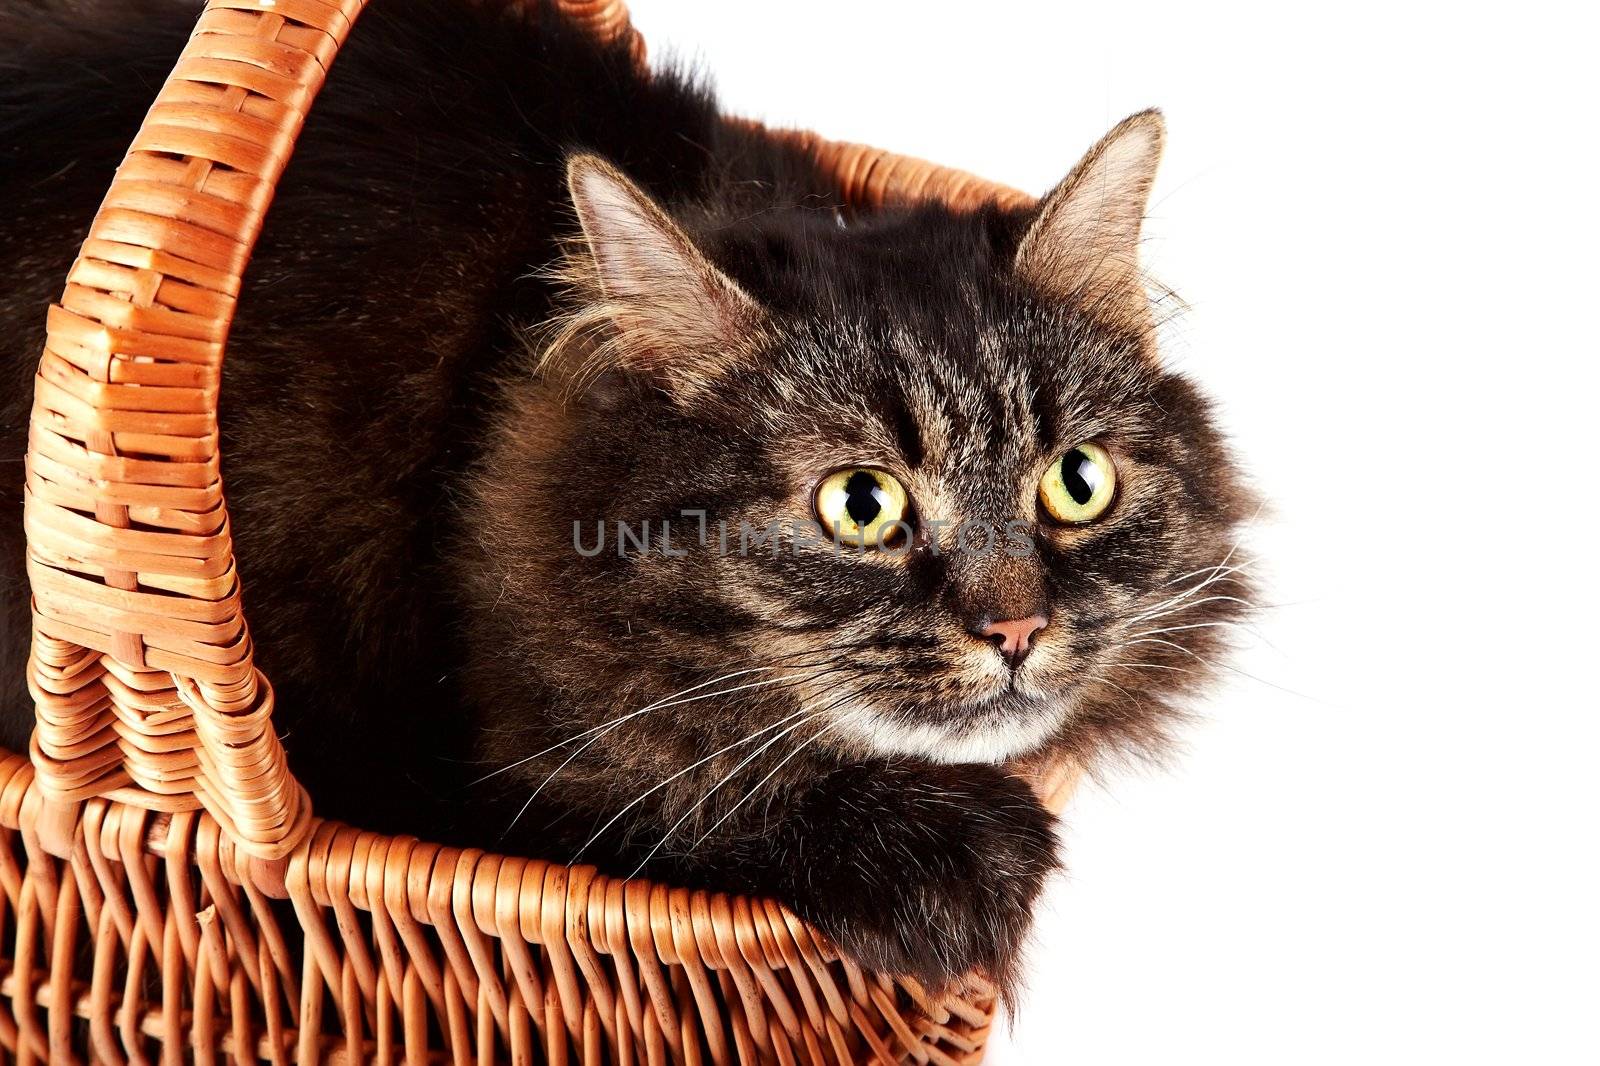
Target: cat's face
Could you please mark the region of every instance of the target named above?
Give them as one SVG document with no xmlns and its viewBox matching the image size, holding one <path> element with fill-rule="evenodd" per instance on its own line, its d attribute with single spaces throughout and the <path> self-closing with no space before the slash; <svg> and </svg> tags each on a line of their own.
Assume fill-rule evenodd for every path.
<svg viewBox="0 0 1600 1066">
<path fill-rule="evenodd" d="M 1155 356 L 1145 295 L 1117 242 L 1134 240 L 1160 132 L 1153 120 L 1119 127 L 1025 226 L 929 213 L 839 227 L 815 222 L 724 237 L 720 258 L 742 263 L 743 284 L 719 271 L 610 169 L 575 170 L 574 189 L 598 268 L 597 312 L 612 330 L 594 398 L 572 404 L 560 446 L 568 456 L 554 498 L 571 501 L 576 525 L 561 572 L 605 583 L 604 625 L 625 627 L 639 672 L 654 666 L 683 680 L 729 675 L 755 687 L 750 702 L 825 744 L 953 762 L 1002 760 L 1033 750 L 1077 723 L 1126 738 L 1154 727 L 1152 715 L 1204 676 L 1245 600 L 1229 553 L 1248 500 L 1201 398 Z M 1113 196 L 1075 203 L 1086 180 Z M 583 655 L 604 656 L 605 643 L 577 637 Z M 1138 202 L 1117 228 L 1118 195 Z"/>
<path fill-rule="evenodd" d="M 679 654 L 716 669 L 784 668 L 790 694 L 836 727 L 827 736 L 884 754 L 910 754 L 946 761 L 997 761 L 1039 746 L 1086 703 L 1189 681 L 1201 665 L 1174 647 L 1209 659 L 1219 624 L 1233 619 L 1238 585 L 1226 579 L 1166 607 L 1226 558 L 1241 499 L 1233 471 L 1190 386 L 1156 366 L 1140 333 L 1103 326 L 998 287 L 948 312 L 936 333 L 873 329 L 873 323 L 830 316 L 787 321 L 747 365 L 722 379 L 717 396 L 695 402 L 682 422 L 662 411 L 659 445 L 635 454 L 612 495 L 613 516 L 656 537 L 649 552 L 624 543 L 638 588 L 630 598 L 633 624 L 673 632 Z M 672 526 L 672 556 L 664 553 L 659 530 Z M 592 550 L 598 535 L 586 521 L 581 541 Z M 606 533 L 606 554 L 619 550 L 615 528 Z M 1173 623 L 1206 627 L 1165 632 Z"/>
<path fill-rule="evenodd" d="M 749 619 L 741 641 L 752 659 L 817 665 L 823 676 L 796 689 L 839 724 L 837 732 L 877 750 L 954 761 L 996 761 L 1035 747 L 1058 729 L 1085 698 L 1149 685 L 1142 663 L 1189 670 L 1196 662 L 1171 663 L 1165 644 L 1128 644 L 1166 626 L 1160 602 L 1185 590 L 1173 579 L 1224 559 L 1237 509 L 1236 480 L 1189 387 L 1159 370 L 1140 333 L 1102 326 L 997 287 L 948 312 L 938 331 L 874 330 L 871 323 L 816 319 L 779 337 L 754 369 L 726 381 L 746 416 L 744 478 L 729 462 L 720 473 L 731 506 L 712 515 L 736 528 L 776 529 L 771 547 L 723 550 L 719 539 L 681 562 L 715 574 L 714 595 Z M 1216 619 L 1222 602 L 1180 611 L 1182 624 Z M 812 521 L 834 534 L 828 541 L 812 533 Z"/>
</svg>

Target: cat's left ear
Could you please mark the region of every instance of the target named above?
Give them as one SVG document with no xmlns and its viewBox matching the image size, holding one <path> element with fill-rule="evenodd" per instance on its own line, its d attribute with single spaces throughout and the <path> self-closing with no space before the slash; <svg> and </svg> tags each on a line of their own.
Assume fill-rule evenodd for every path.
<svg viewBox="0 0 1600 1066">
<path fill-rule="evenodd" d="M 1124 119 L 1087 153 L 1062 182 L 1044 198 L 1016 253 L 1014 268 L 1019 277 L 1049 295 L 1148 316 L 1148 302 L 1138 264 L 1140 232 L 1165 137 L 1165 125 L 1159 110 L 1147 110 Z"/>
<path fill-rule="evenodd" d="M 755 300 L 705 258 L 686 233 L 652 199 L 612 165 L 593 155 L 576 155 L 568 162 L 569 189 L 593 263 L 601 308 L 617 334 L 611 351 L 623 368 L 651 376 L 677 398 L 686 399 L 705 389 L 735 362 L 759 331 L 764 313 Z"/>
</svg>

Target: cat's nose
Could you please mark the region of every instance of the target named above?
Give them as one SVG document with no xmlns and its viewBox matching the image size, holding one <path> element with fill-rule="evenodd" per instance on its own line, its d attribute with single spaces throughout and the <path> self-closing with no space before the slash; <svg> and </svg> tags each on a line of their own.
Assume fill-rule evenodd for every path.
<svg viewBox="0 0 1600 1066">
<path fill-rule="evenodd" d="M 1048 618 L 1042 614 L 1015 619 L 984 622 L 973 630 L 974 634 L 991 642 L 999 653 L 1013 669 L 1019 668 L 1032 649 L 1034 635 L 1048 624 Z"/>
</svg>

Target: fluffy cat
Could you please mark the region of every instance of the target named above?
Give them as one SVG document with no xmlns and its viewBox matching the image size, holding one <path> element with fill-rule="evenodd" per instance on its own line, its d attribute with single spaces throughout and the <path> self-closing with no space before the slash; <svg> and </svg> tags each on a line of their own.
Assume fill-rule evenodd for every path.
<svg viewBox="0 0 1600 1066">
<path fill-rule="evenodd" d="M 975 966 L 1009 980 L 1042 882 L 1058 865 L 1053 820 L 1012 769 L 1032 757 L 1096 757 L 1158 744 L 1178 702 L 1204 681 L 1248 595 L 1229 549 L 1250 502 L 1203 398 L 1157 360 L 1136 243 L 1163 136 L 1158 114 L 1137 114 L 1112 130 L 1034 210 L 852 209 L 809 159 L 722 119 L 706 87 L 673 70 L 642 76 L 621 47 L 599 47 L 537 5 L 451 0 L 384 0 L 363 17 L 310 118 L 249 271 L 224 376 L 221 425 L 236 549 L 260 664 L 278 691 L 278 729 L 324 817 L 782 899 L 869 966 L 939 981 Z M 194 20 L 193 3 L 13 1 L 0 15 L 0 343 L 4 456 L 20 461 L 45 315 L 117 162 Z M 0 742 L 25 751 L 32 710 L 22 678 L 29 630 L 18 465 L 4 487 Z"/>
</svg>

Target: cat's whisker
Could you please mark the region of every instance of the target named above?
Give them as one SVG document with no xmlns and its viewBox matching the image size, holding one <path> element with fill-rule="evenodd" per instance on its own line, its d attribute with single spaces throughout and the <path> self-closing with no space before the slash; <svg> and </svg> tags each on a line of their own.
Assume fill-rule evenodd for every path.
<svg viewBox="0 0 1600 1066">
<path fill-rule="evenodd" d="M 822 664 L 825 668 L 808 674 L 767 679 L 709 693 L 696 693 L 704 686 L 751 673 L 776 669 L 809 669 L 816 664 L 788 667 L 767 666 L 742 670 L 692 686 L 643 708 L 595 726 L 495 772 L 500 773 L 513 769 L 568 744 L 590 737 L 586 742 L 570 754 L 537 785 L 508 824 L 502 835 L 509 834 L 549 784 L 586 751 L 627 722 L 639 717 L 646 712 L 764 687 L 796 685 L 814 681 L 831 674 L 862 669 L 858 664 L 825 660 Z"/>
<path fill-rule="evenodd" d="M 1271 648 L 1277 649 L 1262 633 L 1258 627 L 1246 623 L 1233 621 L 1213 621 L 1186 624 L 1136 632 L 1128 635 L 1132 637 L 1143 637 L 1177 633 L 1191 630 L 1211 628 L 1221 628 L 1242 631 Z"/>
<path fill-rule="evenodd" d="M 747 802 L 751 799 L 779 772 L 806 747 L 829 731 L 858 717 L 865 712 L 864 708 L 849 712 L 824 727 L 803 741 L 754 785 L 740 800 L 694 841 L 689 850 L 695 850 Z"/>
<path fill-rule="evenodd" d="M 690 764 L 641 793 L 615 814 L 580 847 L 571 860 L 574 864 L 578 862 L 585 851 L 628 812 L 649 797 L 690 772 L 733 749 L 744 745 L 808 712 L 802 708 L 729 744 Z"/>
<path fill-rule="evenodd" d="M 832 644 L 820 645 L 777 657 L 773 662 L 781 662 L 787 659 L 802 655 L 813 654 L 828 651 L 849 651 L 862 650 L 890 646 L 890 642 L 880 638 L 871 638 L 863 640 L 848 641 Z"/>
<path fill-rule="evenodd" d="M 1136 707 L 1141 707 L 1142 703 L 1133 692 L 1103 676 L 1091 673 L 1085 680 L 1090 683 L 1096 683 L 1108 685 L 1124 695 Z"/>
<path fill-rule="evenodd" d="M 566 746 L 599 731 L 613 726 L 649 711 L 653 711 L 657 707 L 666 705 L 667 699 L 671 699 L 697 690 L 724 680 L 730 680 L 743 674 L 753 674 L 766 667 L 757 667 L 744 671 L 735 671 L 731 674 L 726 674 L 721 677 L 716 677 L 708 682 L 702 682 L 674 693 L 644 707 L 638 707 L 637 711 L 629 711 L 605 722 L 601 722 L 577 733 L 542 749 L 505 765 L 497 770 L 492 770 L 481 777 L 470 780 L 468 785 L 481 784 L 491 778 L 495 778 L 503 773 L 529 763 L 543 755 L 547 755 L 551 752 Z"/>
<path fill-rule="evenodd" d="M 831 674 L 854 668 L 851 664 L 836 664 L 829 668 L 799 677 L 779 678 L 669 702 L 659 702 L 639 711 L 628 714 L 596 728 L 602 730 L 569 755 L 536 786 L 503 832 L 508 835 L 542 792 L 556 777 L 586 751 L 627 721 L 637 717 L 646 710 L 669 707 L 764 686 L 785 683 L 799 684 L 816 680 Z"/>
<path fill-rule="evenodd" d="M 868 639 L 859 641 L 851 641 L 833 644 L 827 644 L 782 655 L 770 661 L 774 663 L 781 663 L 794 658 L 807 655 L 818 655 L 831 652 L 836 654 L 828 661 L 834 661 L 839 657 L 847 654 L 871 651 L 898 651 L 898 646 L 894 641 L 881 639 Z"/>
<path fill-rule="evenodd" d="M 1240 622 L 1228 620 L 1211 621 L 1191 623 L 1131 633 L 1129 637 L 1140 637 L 1208 628 L 1221 628 L 1246 629 L 1254 633 L 1257 627 Z"/>
<path fill-rule="evenodd" d="M 1214 664 L 1193 651 L 1175 642 L 1158 638 L 1139 638 L 1126 641 L 1113 646 L 1109 651 L 1114 651 L 1136 645 L 1145 644 L 1163 646 L 1173 649 L 1194 659 L 1209 668 L 1214 668 Z"/>
<path fill-rule="evenodd" d="M 1227 571 L 1219 576 L 1228 576 L 1235 573 L 1246 572 L 1251 564 L 1247 562 L 1228 567 L 1221 563 L 1191 571 L 1187 573 L 1179 575 L 1164 583 L 1162 587 L 1167 587 L 1202 574 L 1215 573 Z"/>
<path fill-rule="evenodd" d="M 518 810 L 502 835 L 508 834 L 526 813 L 547 785 L 586 751 L 627 721 L 637 717 L 645 711 L 676 704 L 659 702 L 648 707 L 613 720 L 596 728 L 599 732 L 569 755 L 556 767 L 548 773 L 533 790 Z M 757 686 L 752 685 L 705 695 L 697 698 L 709 698 L 713 695 L 723 695 Z M 818 675 L 812 675 L 805 678 L 793 679 L 780 679 L 798 681 L 809 680 Z M 522 760 L 512 765 L 521 765 L 528 760 Z M 592 728 L 579 736 L 592 733 Z M 563 745 L 557 745 L 546 751 L 553 750 Z M 576 737 L 562 743 L 568 743 L 580 737 Z M 683 699 L 683 703 L 692 701 Z"/>
<path fill-rule="evenodd" d="M 816 680 L 850 667 L 843 664 L 798 677 L 787 677 L 771 679 L 670 702 L 659 703 L 645 710 L 678 706 L 699 700 L 732 694 L 757 688 L 779 685 L 799 684 Z M 613 721 L 609 727 L 594 737 L 570 755 L 563 763 L 550 773 L 534 792 L 529 802 L 562 770 L 590 747 L 626 722 L 644 712 L 638 712 Z"/>
<path fill-rule="evenodd" d="M 1258 605 L 1241 597 L 1218 595 L 1187 602 L 1176 607 L 1159 613 L 1139 615 L 1129 619 L 1127 624 L 1132 625 L 1144 622 L 1151 622 L 1190 610 L 1206 604 L 1224 602 L 1233 603 L 1251 611 L 1257 611 L 1263 609 Z"/>
<path fill-rule="evenodd" d="M 1174 642 L 1155 639 L 1138 639 L 1115 646 L 1112 650 L 1134 644 L 1144 643 L 1165 645 L 1191 657 L 1209 669 L 1226 671 L 1256 682 L 1270 688 L 1316 703 L 1324 702 L 1314 697 L 1266 680 L 1246 671 L 1225 663 L 1214 663 L 1191 650 Z"/>
<path fill-rule="evenodd" d="M 591 727 L 548 747 L 475 779 L 469 785 L 476 785 L 518 767 L 602 730 L 607 730 L 650 711 L 715 696 L 725 695 L 790 679 L 786 678 L 774 679 L 683 699 L 678 698 L 715 684 L 741 676 L 778 669 L 805 669 L 806 667 L 758 667 L 737 671 L 681 690 L 646 706 Z"/>
<path fill-rule="evenodd" d="M 1116 667 L 1160 670 L 1188 674 L 1195 673 L 1191 669 L 1144 662 L 1122 662 L 1112 661 L 1102 665 L 1109 667 Z"/>
<path fill-rule="evenodd" d="M 1197 593 L 1201 592 L 1215 583 L 1228 580 L 1228 577 L 1219 577 L 1213 574 L 1180 593 L 1154 606 L 1147 611 L 1128 619 L 1129 625 L 1154 617 L 1160 617 L 1162 612 L 1174 608 Z"/>
<path fill-rule="evenodd" d="M 1245 536 L 1256 522 L 1265 506 L 1264 502 L 1259 504 L 1250 519 L 1240 525 L 1237 536 L 1225 555 L 1217 564 L 1181 575 L 1166 583 L 1169 586 L 1196 574 L 1208 573 L 1212 575 L 1178 597 L 1184 598 L 1206 587 L 1212 582 L 1248 568 L 1249 561 L 1232 568 L 1227 566 L 1242 544 Z M 1158 610 L 1167 604 L 1157 605 Z"/>
<path fill-rule="evenodd" d="M 685 811 L 643 858 L 630 876 L 635 877 L 647 866 L 649 862 L 686 821 L 707 802 L 724 785 L 749 764 L 785 737 L 841 704 L 858 697 L 870 690 L 869 686 L 840 697 L 773 736 L 739 762 L 735 767 L 709 788 L 701 798 Z M 801 710 L 810 710 L 809 706 Z"/>
<path fill-rule="evenodd" d="M 1202 592 L 1218 579 L 1214 577 L 1208 577 L 1197 582 L 1183 591 L 1135 615 L 1128 620 L 1130 625 L 1146 618 L 1156 616 L 1181 604 L 1197 593 Z"/>
<path fill-rule="evenodd" d="M 796 730 L 815 720 L 823 712 L 817 711 L 806 715 L 797 722 L 779 731 L 742 759 L 725 775 L 714 784 L 673 823 L 639 863 L 629 877 L 637 877 L 665 844 L 717 791 L 750 763 L 768 750 L 775 744 Z"/>
</svg>

